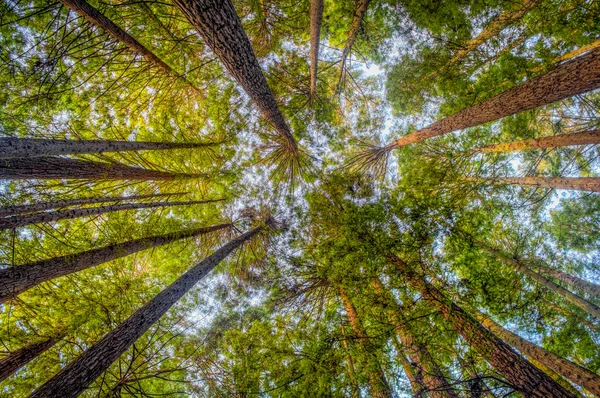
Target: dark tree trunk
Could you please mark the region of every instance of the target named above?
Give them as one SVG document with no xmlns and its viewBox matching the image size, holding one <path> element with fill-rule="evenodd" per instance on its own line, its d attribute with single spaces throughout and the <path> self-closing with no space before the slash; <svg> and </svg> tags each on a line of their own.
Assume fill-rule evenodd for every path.
<svg viewBox="0 0 600 398">
<path fill-rule="evenodd" d="M 345 71 L 345 67 L 347 59 L 350 54 L 353 45 L 356 39 L 360 26 L 368 7 L 370 0 L 356 0 L 356 5 L 354 14 L 353 19 L 344 48 L 342 52 L 340 63 L 340 73 L 339 84 L 342 84 L 343 79 Z"/>
<path fill-rule="evenodd" d="M 0 208 L 0 217 L 4 217 L 9 215 L 13 215 L 36 212 L 53 209 L 57 209 L 71 206 L 93 204 L 107 202 L 116 202 L 134 200 L 139 200 L 151 198 L 165 197 L 182 195 L 186 193 L 168 193 L 164 194 L 159 194 L 137 195 L 121 197 L 107 197 L 87 198 L 67 200 L 59 200 L 51 202 L 43 202 L 21 205 L 8 206 Z"/>
<path fill-rule="evenodd" d="M 52 139 L 40 139 L 5 137 L 0 137 L 0 159 L 8 159 L 78 154 L 131 151 L 150 150 L 162 150 L 184 148 L 195 148 L 211 146 L 215 144 L 197 143 L 146 142 L 124 141 L 96 140 L 74 140 Z"/>
<path fill-rule="evenodd" d="M 170 180 L 178 178 L 194 177 L 196 175 L 172 173 L 127 166 L 122 164 L 56 157 L 43 157 L 39 158 L 31 158 L 9 159 L 0 160 L 0 180 L 31 179 L 79 179 L 102 180 Z"/>
<path fill-rule="evenodd" d="M 76 254 L 63 256 L 12 267 L 0 270 L 0 304 L 43 282 L 67 275 L 144 250 L 164 245 L 182 239 L 198 236 L 230 227 L 232 224 L 221 224 L 210 227 L 181 231 L 134 240 L 122 243 L 114 244 Z"/>
<path fill-rule="evenodd" d="M 292 147 L 296 149 L 296 143 L 286 122 L 280 111 L 259 65 L 248 38 L 242 27 L 241 22 L 236 12 L 231 0 L 174 0 L 174 3 L 181 11 L 206 42 L 228 71 L 237 81 L 248 95 L 256 104 L 266 120 Z"/>
<path fill-rule="evenodd" d="M 17 350 L 13 352 L 8 356 L 0 360 L 0 381 L 4 380 L 10 376 L 19 369 L 56 344 L 57 339 L 48 339 L 41 342 L 32 344 L 23 348 Z"/>
<path fill-rule="evenodd" d="M 193 201 L 167 202 L 135 203 L 119 204 L 104 206 L 84 208 L 79 208 L 36 213 L 24 215 L 19 215 L 2 218 L 0 218 L 0 230 L 5 229 L 10 229 L 23 226 L 40 223 L 83 217 L 96 215 L 123 210 L 136 209 L 144 209 L 177 206 L 182 206 L 220 202 L 225 199 L 213 199 L 215 200 Z"/>
<path fill-rule="evenodd" d="M 448 299 L 436 288 L 414 272 L 400 259 L 390 255 L 390 259 L 411 285 L 418 290 L 429 303 L 440 312 L 453 328 L 458 333 L 464 338 L 466 342 L 488 361 L 497 372 L 502 375 L 515 390 L 527 397 L 551 398 L 574 398 L 575 396 L 566 390 L 552 379 L 513 350 L 509 345 L 489 331 L 474 318 L 457 305 Z"/>
<path fill-rule="evenodd" d="M 79 395 L 117 359 L 187 292 L 200 280 L 232 252 L 261 231 L 263 227 L 259 226 L 230 241 L 211 255 L 190 269 L 121 324 L 117 328 L 110 332 L 32 394 L 32 398 L 46 397 L 51 398 L 59 397 L 64 398 L 73 398 Z"/>
<path fill-rule="evenodd" d="M 318 63 L 320 39 L 320 34 L 323 10 L 323 0 L 311 0 L 310 7 L 310 63 L 311 61 L 310 69 L 310 96 L 312 100 L 316 97 Z"/>
<path fill-rule="evenodd" d="M 600 87 L 600 49 L 596 48 L 588 53 L 559 65 L 550 71 L 507 90 L 495 96 L 452 115 L 444 118 L 422 129 L 402 137 L 385 147 L 390 150 L 462 129 L 476 126 L 502 118 L 523 111 L 535 108 L 596 89 Z"/>
</svg>

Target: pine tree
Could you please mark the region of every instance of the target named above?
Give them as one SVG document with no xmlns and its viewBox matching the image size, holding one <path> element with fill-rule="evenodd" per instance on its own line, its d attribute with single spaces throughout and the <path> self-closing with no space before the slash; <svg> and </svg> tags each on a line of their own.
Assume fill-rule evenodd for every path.
<svg viewBox="0 0 600 398">
<path fill-rule="evenodd" d="M 592 130 L 574 133 L 543 137 L 512 142 L 488 145 L 483 147 L 472 150 L 471 153 L 486 153 L 512 151 L 542 148 L 551 148 L 580 145 L 589 145 L 600 144 L 600 130 Z"/>
<path fill-rule="evenodd" d="M 312 99 L 316 98 L 317 86 L 317 77 L 319 53 L 320 37 L 323 9 L 323 0 L 311 0 L 310 5 L 310 96 Z"/>
</svg>

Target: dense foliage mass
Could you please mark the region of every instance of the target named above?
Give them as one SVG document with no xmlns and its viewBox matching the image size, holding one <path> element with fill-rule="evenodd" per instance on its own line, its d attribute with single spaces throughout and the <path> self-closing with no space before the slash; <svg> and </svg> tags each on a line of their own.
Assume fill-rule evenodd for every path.
<svg viewBox="0 0 600 398">
<path fill-rule="evenodd" d="M 600 396 L 600 113 L 600 2 L 593 0 L 234 0 L 58 0 L 3 0 L 0 13 L 0 396 L 179 397 L 585 397 Z"/>
</svg>

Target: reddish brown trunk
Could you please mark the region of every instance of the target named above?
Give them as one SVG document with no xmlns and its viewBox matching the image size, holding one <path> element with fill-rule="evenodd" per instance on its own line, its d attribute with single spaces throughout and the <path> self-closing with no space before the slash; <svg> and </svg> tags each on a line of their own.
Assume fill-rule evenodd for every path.
<svg viewBox="0 0 600 398">
<path fill-rule="evenodd" d="M 542 148 L 550 148 L 581 145 L 600 144 L 600 130 L 593 130 L 569 134 L 565 134 L 538 138 L 512 142 L 496 144 L 486 146 L 476 149 L 470 152 L 475 153 L 481 152 L 486 153 L 524 150 Z"/>
<path fill-rule="evenodd" d="M 317 82 L 318 58 L 319 54 L 320 34 L 323 10 L 323 0 L 311 0 L 310 7 L 310 59 L 311 63 L 310 68 L 310 96 L 313 100 L 316 96 Z"/>
<path fill-rule="evenodd" d="M 32 344 L 17 350 L 13 352 L 8 356 L 0 360 L 0 381 L 6 379 L 19 369 L 31 361 L 56 344 L 57 340 L 55 339 L 48 339 L 41 342 Z"/>
<path fill-rule="evenodd" d="M 506 177 L 502 178 L 492 178 L 488 180 L 502 182 L 509 184 L 524 186 L 529 187 L 572 190 L 594 192 L 600 192 L 600 177 Z"/>
<path fill-rule="evenodd" d="M 121 324 L 117 328 L 110 332 L 32 394 L 32 398 L 46 397 L 51 398 L 59 397 L 64 398 L 73 398 L 78 396 L 142 335 L 188 291 L 226 257 L 248 240 L 260 232 L 264 228 L 259 226 L 230 241 L 211 255 L 190 269 Z"/>
</svg>

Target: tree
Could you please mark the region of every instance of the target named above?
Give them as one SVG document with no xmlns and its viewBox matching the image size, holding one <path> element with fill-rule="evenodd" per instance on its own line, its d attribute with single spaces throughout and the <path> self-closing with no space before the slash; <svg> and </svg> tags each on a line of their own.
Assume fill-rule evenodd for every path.
<svg viewBox="0 0 600 398">
<path fill-rule="evenodd" d="M 347 59 L 350 54 L 358 33 L 362 21 L 366 13 L 370 0 L 357 0 L 356 3 L 353 18 L 344 47 L 342 51 L 340 62 L 340 77 L 338 83 L 338 91 L 343 81 L 346 70 L 346 63 Z"/>
<path fill-rule="evenodd" d="M 0 381 L 6 379 L 23 366 L 55 345 L 60 340 L 57 338 L 48 338 L 36 343 L 31 344 L 25 347 L 19 349 L 11 353 L 6 357 L 0 360 Z"/>
<path fill-rule="evenodd" d="M 583 145 L 591 145 L 600 143 L 600 130 L 595 130 L 591 131 L 584 131 L 575 133 L 536 138 L 519 141 L 489 145 L 469 151 L 472 153 L 483 153 L 500 152 L 522 150 L 542 148 L 552 148 L 568 146 Z"/>
<path fill-rule="evenodd" d="M 530 187 L 556 189 L 562 189 L 595 192 L 600 192 L 600 178 L 596 177 L 499 177 L 490 179 L 489 180 L 494 181 L 517 185 Z"/>
<path fill-rule="evenodd" d="M 317 83 L 317 77 L 319 53 L 320 37 L 323 9 L 323 0 L 311 0 L 310 5 L 310 83 L 310 97 L 314 99 L 316 97 Z"/>
</svg>

